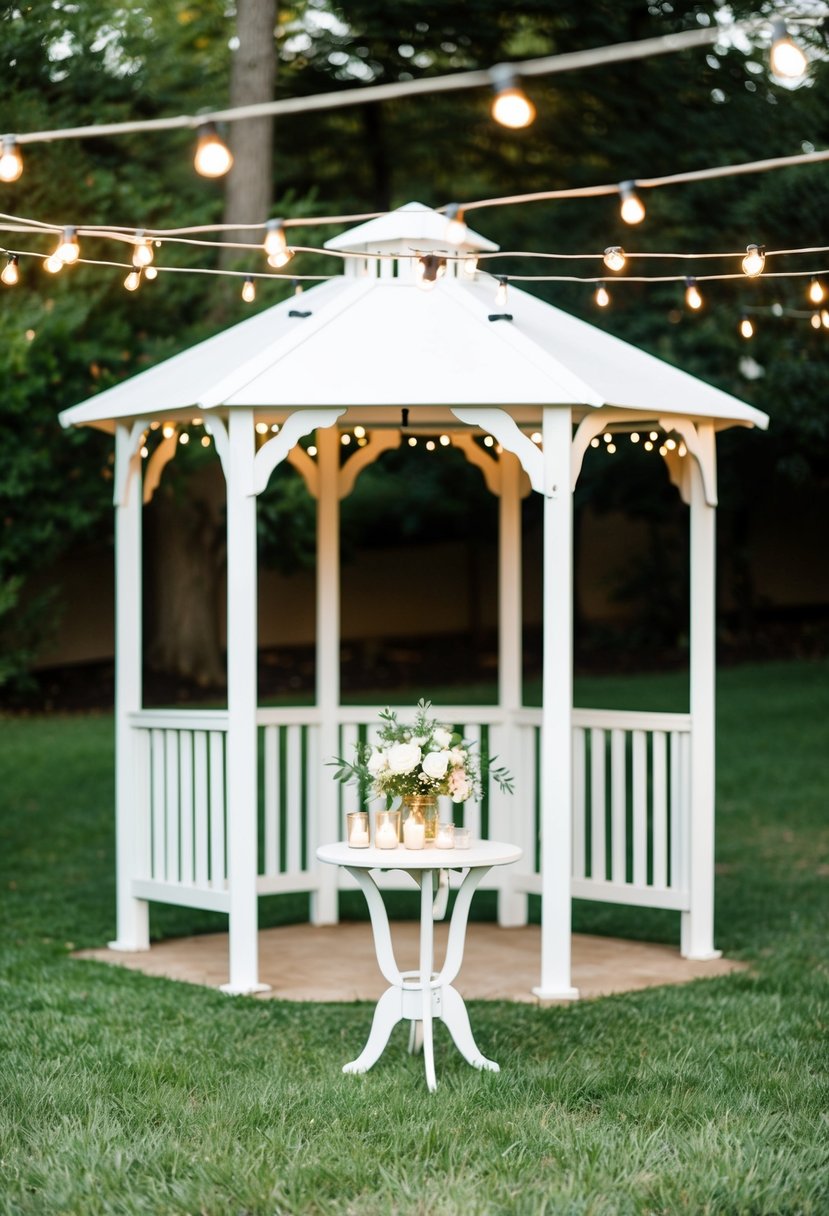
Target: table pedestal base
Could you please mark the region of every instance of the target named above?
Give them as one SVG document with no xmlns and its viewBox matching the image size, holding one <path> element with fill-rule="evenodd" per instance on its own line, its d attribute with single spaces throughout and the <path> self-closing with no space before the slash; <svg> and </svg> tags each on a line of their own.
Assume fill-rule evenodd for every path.
<svg viewBox="0 0 829 1216">
<path fill-rule="evenodd" d="M 452 983 L 461 968 L 466 927 L 472 895 L 489 867 L 478 867 L 466 871 L 451 916 L 445 961 L 441 972 L 434 972 L 433 870 L 407 871 L 421 889 L 420 930 L 420 966 L 417 971 L 401 972 L 395 962 L 387 913 L 380 891 L 368 870 L 347 867 L 363 891 L 369 907 L 378 962 L 390 986 L 377 1003 L 368 1040 L 361 1054 L 343 1067 L 343 1073 L 363 1073 L 369 1070 L 381 1056 L 397 1023 L 404 1019 L 411 1022 L 409 1051 L 416 1051 L 422 1043 L 427 1084 L 430 1091 L 436 1090 L 433 1042 L 433 1021 L 438 1019 L 444 1022 L 458 1050 L 467 1062 L 475 1068 L 498 1072 L 499 1065 L 482 1054 L 474 1040 L 465 1003 Z"/>
</svg>

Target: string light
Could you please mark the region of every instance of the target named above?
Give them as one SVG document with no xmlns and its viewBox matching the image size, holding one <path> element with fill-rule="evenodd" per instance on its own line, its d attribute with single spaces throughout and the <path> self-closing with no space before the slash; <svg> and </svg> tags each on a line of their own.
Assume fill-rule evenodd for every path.
<svg viewBox="0 0 829 1216">
<path fill-rule="evenodd" d="M 749 244 L 741 263 L 743 272 L 749 277 L 758 277 L 763 271 L 765 263 L 765 247 L 754 244 Z"/>
<path fill-rule="evenodd" d="M 269 265 L 277 270 L 288 263 L 293 257 L 293 252 L 288 248 L 283 219 L 272 219 L 267 222 L 265 236 L 263 244 Z"/>
<path fill-rule="evenodd" d="M 612 271 L 617 272 L 623 269 L 626 263 L 626 256 L 621 246 L 612 246 L 605 249 L 603 257 L 604 264 Z"/>
<path fill-rule="evenodd" d="M 819 279 L 812 277 L 808 289 L 808 297 L 809 301 L 815 304 L 823 303 L 826 293 L 822 283 Z"/>
<path fill-rule="evenodd" d="M 465 258 L 463 262 L 463 271 L 466 276 L 473 278 L 477 272 L 478 268 L 478 257 L 473 255 Z"/>
<path fill-rule="evenodd" d="M 175 429 L 173 425 L 166 423 L 162 428 L 162 432 L 163 438 L 168 439 L 174 435 Z"/>
<path fill-rule="evenodd" d="M 19 259 L 17 255 L 9 254 L 7 263 L 0 275 L 0 280 L 8 286 L 15 286 L 19 281 Z"/>
<path fill-rule="evenodd" d="M 496 94 L 491 106 L 491 115 L 496 122 L 510 129 L 523 129 L 530 125 L 536 117 L 536 109 L 521 87 L 513 70 L 508 65 L 498 65 L 490 70 L 491 82 Z"/>
<path fill-rule="evenodd" d="M 451 441 L 450 437 L 446 434 L 442 434 L 439 438 L 440 445 L 445 447 L 450 445 Z"/>
<path fill-rule="evenodd" d="M 213 123 L 205 123 L 199 128 L 197 147 L 194 158 L 194 167 L 201 176 L 209 178 L 218 178 L 227 174 L 233 164 L 233 157 L 229 149 L 219 136 Z"/>
<path fill-rule="evenodd" d="M 494 303 L 496 307 L 506 307 L 508 296 L 508 278 L 504 276 L 498 278 L 498 286 L 496 290 Z"/>
<path fill-rule="evenodd" d="M 152 242 L 144 236 L 143 230 L 136 233 L 136 238 L 135 245 L 132 256 L 132 263 L 135 268 L 146 268 L 153 262 L 154 254 Z"/>
<path fill-rule="evenodd" d="M 55 252 L 44 260 L 43 265 L 46 270 L 52 274 L 56 274 L 63 268 L 64 264 L 63 260 Z"/>
<path fill-rule="evenodd" d="M 805 74 L 808 68 L 808 61 L 804 52 L 789 37 L 785 21 L 777 19 L 772 22 L 772 42 L 770 52 L 770 66 L 774 75 L 787 80 L 800 78 Z"/>
<path fill-rule="evenodd" d="M 692 277 L 687 277 L 686 282 L 685 301 L 689 308 L 696 311 L 702 308 L 703 302 L 702 297 L 696 284 L 696 280 Z"/>
<path fill-rule="evenodd" d="M 408 444 L 411 448 L 417 446 L 417 438 L 414 436 L 410 436 L 408 439 Z"/>
<path fill-rule="evenodd" d="M 189 445 L 190 437 L 188 432 L 182 432 L 179 437 L 179 444 L 183 446 Z"/>
<path fill-rule="evenodd" d="M 141 270 L 136 269 L 132 269 L 128 274 L 124 280 L 124 286 L 128 291 L 133 292 L 137 291 L 141 282 Z"/>
<path fill-rule="evenodd" d="M 202 436 L 200 442 L 202 447 L 209 447 L 211 442 L 211 436 L 206 434 Z"/>
<path fill-rule="evenodd" d="M 645 208 L 635 189 L 636 183 L 632 181 L 626 181 L 619 184 L 619 192 L 621 200 L 620 214 L 623 221 L 630 225 L 635 225 L 643 221 L 645 217 Z"/>
<path fill-rule="evenodd" d="M 19 179 L 23 171 L 23 160 L 15 139 L 14 135 L 5 135 L 2 141 L 2 153 L 0 153 L 0 181 L 7 183 L 13 183 Z"/>
<path fill-rule="evenodd" d="M 630 439 L 633 444 L 639 444 L 640 436 L 638 432 L 631 432 Z"/>
<path fill-rule="evenodd" d="M 269 430 L 269 426 L 266 422 L 260 421 L 255 424 L 255 429 L 256 433 L 262 435 L 267 434 Z"/>
<path fill-rule="evenodd" d="M 611 301 L 611 297 L 604 284 L 599 284 L 594 295 L 594 301 L 597 306 L 601 308 L 609 307 Z"/>
<path fill-rule="evenodd" d="M 451 203 L 445 210 L 447 221 L 445 237 L 449 244 L 457 246 L 462 245 L 468 238 L 468 229 L 463 217 L 463 211 L 457 203 Z"/>
<path fill-rule="evenodd" d="M 241 296 L 242 300 L 247 303 L 253 303 L 256 297 L 256 288 L 254 280 L 251 276 L 246 276 L 242 287 Z"/>
<path fill-rule="evenodd" d="M 747 340 L 752 338 L 755 332 L 753 324 L 750 318 L 745 314 L 742 315 L 739 327 L 739 331 L 742 337 Z"/>
<path fill-rule="evenodd" d="M 821 318 L 819 310 L 812 313 L 810 320 L 811 327 L 816 330 L 821 328 Z"/>
<path fill-rule="evenodd" d="M 821 322 L 823 327 L 829 329 L 829 310 L 825 309 L 821 309 Z"/>
<path fill-rule="evenodd" d="M 63 229 L 63 233 L 54 255 L 64 264 L 72 264 L 76 262 L 80 256 L 80 248 L 76 233 L 76 228 L 72 226 L 68 226 Z"/>
<path fill-rule="evenodd" d="M 144 269 L 144 277 L 149 281 L 155 280 L 158 276 L 158 271 L 156 267 L 151 264 Z"/>
</svg>

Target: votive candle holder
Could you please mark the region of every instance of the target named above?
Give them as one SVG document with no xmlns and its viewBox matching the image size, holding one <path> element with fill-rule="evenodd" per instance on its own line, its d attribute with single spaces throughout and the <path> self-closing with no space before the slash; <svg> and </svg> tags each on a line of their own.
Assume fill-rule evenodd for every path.
<svg viewBox="0 0 829 1216">
<path fill-rule="evenodd" d="M 352 848 L 368 848 L 370 844 L 370 828 L 368 812 L 362 811 L 348 812 L 346 817 L 347 825 L 347 845 Z"/>
<path fill-rule="evenodd" d="M 375 847 L 382 849 L 396 849 L 400 839 L 400 828 L 401 812 L 397 810 L 385 810 L 375 812 Z"/>
</svg>

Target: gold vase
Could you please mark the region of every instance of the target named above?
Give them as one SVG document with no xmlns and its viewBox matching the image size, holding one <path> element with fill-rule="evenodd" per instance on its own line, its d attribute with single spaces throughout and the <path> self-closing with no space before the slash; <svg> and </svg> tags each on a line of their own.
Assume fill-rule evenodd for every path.
<svg viewBox="0 0 829 1216">
<path fill-rule="evenodd" d="M 405 819 L 412 816 L 416 822 L 423 822 L 425 830 L 425 840 L 426 844 L 433 843 L 435 838 L 438 813 L 437 795 L 404 795 L 402 808 Z"/>
</svg>

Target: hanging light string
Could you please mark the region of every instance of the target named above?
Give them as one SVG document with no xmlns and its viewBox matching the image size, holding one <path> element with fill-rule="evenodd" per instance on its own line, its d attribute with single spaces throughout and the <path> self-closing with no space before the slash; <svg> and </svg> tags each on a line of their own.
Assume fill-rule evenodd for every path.
<svg viewBox="0 0 829 1216">
<path fill-rule="evenodd" d="M 207 110 L 199 114 L 18 133 L 12 138 L 20 145 L 75 139 L 86 139 L 141 132 L 187 129 L 195 130 L 216 122 L 233 122 L 268 116 L 281 116 L 344 108 L 413 96 L 491 86 L 495 75 L 508 73 L 517 79 L 558 74 L 697 49 L 732 40 L 736 34 L 753 35 L 770 31 L 769 18 L 755 18 L 750 20 L 718 23 L 706 28 L 683 31 L 625 43 L 553 55 L 446 75 L 358 87 L 340 92 L 288 98 L 224 109 Z M 815 24 L 821 18 L 811 14 L 795 19 L 798 24 Z"/>
</svg>

